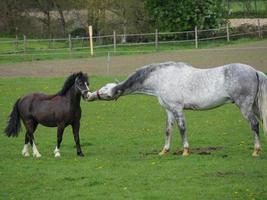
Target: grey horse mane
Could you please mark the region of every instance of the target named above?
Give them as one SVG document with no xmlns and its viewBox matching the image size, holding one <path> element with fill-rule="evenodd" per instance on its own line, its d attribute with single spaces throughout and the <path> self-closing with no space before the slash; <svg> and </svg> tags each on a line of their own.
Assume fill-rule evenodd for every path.
<svg viewBox="0 0 267 200">
<path fill-rule="evenodd" d="M 134 85 L 141 84 L 149 77 L 151 73 L 160 69 L 163 68 L 177 65 L 177 63 L 170 61 L 169 62 L 159 63 L 154 63 L 143 67 L 139 69 L 132 74 L 124 81 L 118 84 L 115 88 L 115 93 L 119 90 L 121 91 L 121 95 L 125 90 L 125 89 L 133 87 Z"/>
</svg>

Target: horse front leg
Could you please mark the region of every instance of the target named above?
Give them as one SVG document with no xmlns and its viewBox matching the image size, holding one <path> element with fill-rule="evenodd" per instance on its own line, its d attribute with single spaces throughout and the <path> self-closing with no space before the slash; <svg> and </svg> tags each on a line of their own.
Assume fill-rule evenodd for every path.
<svg viewBox="0 0 267 200">
<path fill-rule="evenodd" d="M 57 143 L 56 147 L 54 151 L 55 157 L 57 158 L 61 156 L 60 153 L 60 147 L 62 140 L 63 133 L 65 128 L 65 125 L 58 125 L 57 132 Z"/>
<path fill-rule="evenodd" d="M 76 143 L 77 155 L 80 156 L 84 156 L 84 155 L 81 149 L 80 144 L 79 133 L 80 123 L 81 122 L 77 121 L 73 123 L 72 126 L 73 133 L 75 142 Z"/>
<path fill-rule="evenodd" d="M 169 111 L 167 109 L 166 113 L 167 111 L 166 127 L 165 144 L 162 150 L 159 154 L 160 155 L 164 155 L 168 153 L 170 149 L 172 134 L 173 127 L 174 123 L 174 118 L 173 114 Z"/>
<path fill-rule="evenodd" d="M 183 112 L 178 112 L 174 114 L 176 115 L 175 116 L 179 129 L 182 140 L 183 146 L 183 151 L 182 155 L 184 156 L 188 156 L 189 154 L 189 145 L 186 133 L 185 120 Z"/>
</svg>

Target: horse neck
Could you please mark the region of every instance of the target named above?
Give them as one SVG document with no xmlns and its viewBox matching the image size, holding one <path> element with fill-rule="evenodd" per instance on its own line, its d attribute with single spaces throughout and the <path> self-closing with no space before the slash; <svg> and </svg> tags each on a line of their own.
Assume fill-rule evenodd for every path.
<svg viewBox="0 0 267 200">
<path fill-rule="evenodd" d="M 140 83 L 139 82 L 132 84 L 134 85 L 128 86 L 129 85 L 125 84 L 125 81 L 124 81 L 120 83 L 119 82 L 118 88 L 121 88 L 123 92 L 122 96 L 128 95 L 134 93 L 132 94 L 137 93 L 141 93 L 151 95 L 155 95 L 154 93 L 154 89 L 151 84 L 150 84 L 145 80 L 144 82 Z"/>
<path fill-rule="evenodd" d="M 71 103 L 76 104 L 74 105 L 78 104 L 79 106 L 81 98 L 81 94 L 76 91 L 75 86 L 74 84 L 68 91 L 66 94 L 66 97 L 70 99 Z"/>
</svg>

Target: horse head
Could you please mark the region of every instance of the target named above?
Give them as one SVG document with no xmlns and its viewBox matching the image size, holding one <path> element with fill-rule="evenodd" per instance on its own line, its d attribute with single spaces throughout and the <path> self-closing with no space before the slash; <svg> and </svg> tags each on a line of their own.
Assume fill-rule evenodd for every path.
<svg viewBox="0 0 267 200">
<path fill-rule="evenodd" d="M 89 94 L 90 96 L 89 88 L 89 84 L 88 75 L 85 73 L 80 72 L 76 74 L 75 83 L 74 82 L 75 86 L 76 92 L 80 93 L 85 100 Z"/>
<path fill-rule="evenodd" d="M 122 92 L 118 87 L 119 84 L 115 83 L 109 83 L 107 84 L 98 90 L 92 93 L 89 93 L 86 98 L 87 101 L 102 100 L 116 100 L 122 93 Z"/>
</svg>

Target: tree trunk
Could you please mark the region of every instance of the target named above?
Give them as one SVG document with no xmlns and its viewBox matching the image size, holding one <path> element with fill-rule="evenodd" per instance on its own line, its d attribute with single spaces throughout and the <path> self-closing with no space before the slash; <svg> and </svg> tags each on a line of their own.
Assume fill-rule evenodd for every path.
<svg viewBox="0 0 267 200">
<path fill-rule="evenodd" d="M 60 17 L 60 19 L 62 27 L 62 31 L 64 38 L 66 35 L 66 24 L 63 12 L 61 7 L 56 1 L 54 2 L 57 9 L 59 13 Z"/>
</svg>

